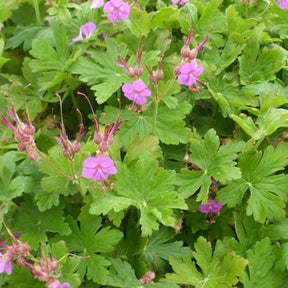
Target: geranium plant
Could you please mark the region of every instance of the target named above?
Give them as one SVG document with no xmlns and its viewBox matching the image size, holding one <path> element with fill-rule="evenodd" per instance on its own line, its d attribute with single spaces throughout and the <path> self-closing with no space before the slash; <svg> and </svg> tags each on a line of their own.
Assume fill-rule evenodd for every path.
<svg viewBox="0 0 288 288">
<path fill-rule="evenodd" d="M 0 0 L 0 230 L 0 287 L 51 288 L 103 287 L 232 288 L 285 288 L 288 284 L 287 183 L 288 139 L 288 14 L 287 1 L 157 0 L 56 0 Z"/>
</svg>

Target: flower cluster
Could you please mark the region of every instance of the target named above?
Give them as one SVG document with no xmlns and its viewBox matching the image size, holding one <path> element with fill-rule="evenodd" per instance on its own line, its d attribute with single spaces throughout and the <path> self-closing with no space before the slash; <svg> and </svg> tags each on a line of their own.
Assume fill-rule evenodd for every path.
<svg viewBox="0 0 288 288">
<path fill-rule="evenodd" d="M 178 66 L 174 69 L 174 74 L 179 77 L 178 78 L 178 83 L 182 85 L 188 86 L 190 91 L 192 91 L 199 92 L 200 88 L 198 84 L 198 76 L 200 76 L 201 75 L 203 71 L 203 67 L 198 67 L 198 65 L 196 59 L 198 52 L 202 50 L 206 42 L 208 41 L 209 37 L 206 37 L 203 42 L 196 47 L 197 48 L 192 49 L 191 50 L 189 46 L 192 38 L 192 32 L 193 31 L 189 30 L 188 36 L 186 41 L 184 45 L 181 50 L 181 54 L 182 58 L 180 65 Z"/>
<path fill-rule="evenodd" d="M 143 47 L 138 47 L 137 63 L 135 68 L 130 67 L 125 61 L 123 57 L 120 54 L 118 57 L 119 66 L 125 68 L 126 72 L 126 73 L 130 78 L 134 78 L 136 80 L 131 84 L 132 83 L 127 83 L 123 84 L 122 89 L 123 92 L 125 97 L 132 101 L 132 106 L 128 109 L 131 110 L 135 108 L 135 111 L 140 112 L 141 112 L 141 106 L 145 104 L 147 101 L 147 97 L 151 96 L 151 92 L 147 87 L 143 81 L 139 79 L 140 77 L 143 73 L 143 68 L 141 64 L 141 59 L 143 51 Z"/>
<path fill-rule="evenodd" d="M 66 282 L 61 285 L 57 279 L 53 279 L 58 275 L 55 272 L 59 270 L 59 264 L 57 260 L 51 257 L 49 258 L 41 258 L 38 264 L 32 264 L 30 260 L 35 261 L 35 259 L 30 254 L 30 247 L 27 243 L 23 243 L 17 239 L 12 233 L 12 237 L 13 245 L 9 246 L 2 242 L 0 244 L 6 252 L 5 254 L 0 253 L 0 273 L 6 272 L 9 276 L 13 271 L 12 262 L 15 258 L 18 265 L 24 267 L 29 270 L 33 274 L 34 278 L 46 283 L 46 288 L 65 288 L 70 287 L 70 283 Z"/>
<path fill-rule="evenodd" d="M 16 123 L 14 127 L 2 111 L 0 111 L 1 115 L 1 123 L 8 127 L 14 134 L 14 139 L 19 143 L 17 148 L 21 151 L 25 151 L 28 157 L 32 161 L 37 161 L 37 155 L 33 148 L 35 146 L 34 137 L 36 130 L 34 126 L 30 123 L 28 111 L 29 110 L 25 109 L 25 121 L 23 122 L 21 121 L 16 112 L 14 104 L 11 99 L 11 110 L 7 113 L 9 117 Z M 12 83 L 10 94 L 12 95 L 12 87 L 17 83 Z M 29 83 L 24 89 L 30 85 Z"/>
<path fill-rule="evenodd" d="M 119 104 L 119 112 L 116 119 L 114 126 L 109 125 L 106 118 L 106 123 L 104 130 L 104 134 L 101 133 L 99 119 L 95 113 L 93 108 L 88 98 L 84 93 L 78 92 L 78 94 L 84 96 L 87 100 L 90 106 L 93 116 L 93 121 L 95 129 L 94 137 L 94 141 L 98 146 L 98 150 L 96 153 L 96 157 L 90 157 L 86 159 L 83 164 L 82 177 L 89 179 L 93 179 L 95 182 L 94 189 L 96 189 L 97 182 L 100 181 L 101 183 L 103 195 L 105 196 L 105 192 L 107 189 L 105 185 L 105 181 L 108 185 L 109 189 L 113 190 L 113 183 L 110 183 L 107 179 L 109 175 L 116 174 L 117 170 L 112 159 L 108 157 L 108 151 L 110 146 L 113 142 L 113 137 L 115 133 L 120 127 L 120 108 L 121 110 L 120 100 L 118 100 Z M 105 113 L 104 116 L 106 117 Z"/>
<path fill-rule="evenodd" d="M 73 142 L 70 141 L 66 133 L 65 128 L 63 121 L 62 108 L 62 101 L 60 95 L 56 94 L 60 101 L 61 126 L 60 133 L 60 134 L 58 143 L 61 144 L 62 148 L 63 155 L 71 160 L 73 159 L 75 154 L 80 151 L 80 143 L 81 139 L 85 132 L 81 113 L 77 108 L 77 112 L 81 115 L 81 121 L 79 130 L 78 135 L 75 141 Z"/>
<path fill-rule="evenodd" d="M 5 271 L 9 276 L 12 272 L 12 265 L 11 263 L 16 257 L 18 261 L 18 259 L 24 256 L 24 257 L 28 255 L 29 255 L 30 248 L 28 244 L 27 243 L 23 243 L 15 239 L 15 240 L 12 246 L 9 246 L 2 242 L 0 244 L 6 252 L 5 254 L 0 253 L 0 273 L 2 273 Z"/>
</svg>

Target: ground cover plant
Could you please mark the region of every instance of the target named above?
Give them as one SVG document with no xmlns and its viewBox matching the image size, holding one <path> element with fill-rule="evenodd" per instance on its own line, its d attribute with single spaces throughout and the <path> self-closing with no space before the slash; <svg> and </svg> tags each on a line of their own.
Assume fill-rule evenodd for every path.
<svg viewBox="0 0 288 288">
<path fill-rule="evenodd" d="M 288 220 L 287 216 L 288 114 L 288 1 L 242 0 L 110 0 L 74 1 L 62 0 L 0 0 L 0 218 L 0 287 L 46 288 L 83 287 L 167 287 L 226 288 L 230 287 L 279 288 L 288 286 Z"/>
</svg>

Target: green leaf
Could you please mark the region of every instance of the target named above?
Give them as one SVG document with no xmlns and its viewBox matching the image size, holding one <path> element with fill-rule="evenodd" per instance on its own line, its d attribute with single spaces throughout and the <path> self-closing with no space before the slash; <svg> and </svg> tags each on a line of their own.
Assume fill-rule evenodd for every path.
<svg viewBox="0 0 288 288">
<path fill-rule="evenodd" d="M 107 278 L 107 284 L 113 287 L 133 287 L 137 288 L 142 286 L 137 278 L 135 274 L 135 272 L 130 265 L 130 264 L 125 261 L 124 261 L 119 258 L 111 258 L 110 260 L 112 264 L 114 269 L 110 269 L 110 272 L 108 277 Z"/>
<path fill-rule="evenodd" d="M 171 27 L 176 28 L 176 25 L 178 24 L 179 10 L 176 10 L 170 7 L 164 7 L 160 9 L 153 14 L 151 22 L 151 28 L 154 30 L 159 29 L 159 27 L 161 27 L 166 28 L 166 29 Z"/>
<path fill-rule="evenodd" d="M 77 270 L 82 280 L 85 274 L 88 280 L 92 280 L 97 283 L 105 285 L 108 273 L 107 268 L 111 262 L 102 254 L 114 251 L 114 247 L 122 237 L 122 233 L 116 229 L 112 229 L 108 226 L 101 229 L 102 225 L 102 221 L 101 217 L 90 216 L 85 208 L 79 216 L 80 224 L 80 228 L 77 222 L 71 218 L 68 219 L 72 232 L 69 236 L 60 238 L 65 241 L 68 248 L 68 251 L 75 252 L 80 256 L 85 256 L 79 263 Z"/>
<path fill-rule="evenodd" d="M 197 8 L 194 6 L 199 3 L 195 3 L 195 5 L 188 3 L 181 9 L 179 20 L 182 32 L 186 34 L 188 33 L 188 29 L 191 28 L 199 35 L 208 35 L 209 31 L 210 33 L 213 26 L 216 31 L 222 31 L 224 26 L 224 16 L 220 12 L 219 7 L 224 0 L 214 0 L 207 2 L 205 2 L 206 6 L 199 6 L 202 8 L 197 11 Z M 189 23 L 190 19 L 187 14 L 191 15 L 192 21 L 192 25 Z"/>
<path fill-rule="evenodd" d="M 73 61 L 68 61 L 70 53 L 68 47 L 68 40 L 66 35 L 66 31 L 63 25 L 54 20 L 50 22 L 53 33 L 53 41 L 49 41 L 41 38 L 35 40 L 32 44 L 32 49 L 29 53 L 35 58 L 29 64 L 33 72 L 44 72 L 42 77 L 38 78 L 38 82 L 42 90 L 47 90 L 63 82 L 63 80 L 67 79 L 69 74 L 66 71 L 68 67 Z"/>
<path fill-rule="evenodd" d="M 229 37 L 224 47 L 221 52 L 215 49 L 209 50 L 205 53 L 205 60 L 209 61 L 212 65 L 212 63 L 216 65 L 216 75 L 217 75 L 234 62 L 245 46 L 247 44 L 240 44 L 236 43 L 234 39 L 231 37 Z M 217 76 L 216 79 L 220 82 L 218 78 Z M 215 73 L 213 76 L 215 77 Z"/>
<path fill-rule="evenodd" d="M 169 283 L 155 283 L 150 285 L 144 284 L 146 285 L 141 285 L 135 274 L 135 272 L 130 265 L 130 264 L 125 261 L 124 261 L 119 258 L 111 258 L 110 260 L 112 263 L 114 269 L 110 269 L 110 273 L 107 279 L 107 284 L 113 287 L 132 288 L 150 287 L 151 288 L 155 287 L 170 288 L 179 288 L 179 286 L 174 284 Z"/>
<path fill-rule="evenodd" d="M 272 248 L 269 238 L 265 238 L 256 244 L 254 251 L 250 250 L 247 252 L 248 266 L 248 271 L 243 273 L 240 277 L 240 282 L 244 284 L 244 286 L 248 288 L 261 287 L 266 288 L 275 287 L 279 287 L 282 282 L 283 273 L 274 271 L 273 267 L 275 260 L 275 255 L 273 255 Z"/>
<path fill-rule="evenodd" d="M 234 215 L 234 219 L 235 229 L 237 236 L 238 242 L 235 241 L 233 244 L 233 249 L 231 249 L 237 253 L 237 254 L 241 256 L 246 257 L 246 252 L 252 247 L 253 247 L 260 237 L 262 238 L 262 235 L 263 225 L 257 222 L 251 216 L 247 216 L 244 211 L 244 213 L 239 213 L 235 212 Z"/>
<path fill-rule="evenodd" d="M 195 244 L 195 251 L 193 255 L 196 260 L 192 262 L 190 258 L 179 259 L 173 258 L 169 261 L 175 273 L 166 274 L 165 282 L 170 282 L 180 284 L 188 284 L 192 285 L 196 288 L 206 288 L 215 287 L 223 288 L 234 287 L 238 282 L 238 278 L 243 272 L 248 262 L 247 260 L 237 255 L 233 252 L 230 252 L 222 258 L 222 257 L 217 256 L 218 250 L 220 246 L 218 241 L 213 255 L 212 250 L 211 243 L 207 242 L 205 238 L 200 237 Z"/>
<path fill-rule="evenodd" d="M 176 145 L 180 143 L 186 143 L 189 130 L 185 125 L 184 119 L 191 109 L 191 105 L 186 102 L 180 102 L 175 109 L 167 110 L 167 107 L 163 104 L 159 104 L 156 123 L 155 130 L 155 134 L 163 143 Z M 153 103 L 141 114 L 135 114 L 130 111 L 125 111 L 121 112 L 121 119 L 128 121 L 119 129 L 118 135 L 120 136 L 121 142 L 124 146 L 129 146 L 138 134 L 142 138 L 145 136 L 152 134 L 152 130 L 154 118 L 155 108 Z M 108 107 L 105 111 L 109 119 L 114 117 L 111 116 L 116 114 L 116 108 L 112 107 Z"/>
<path fill-rule="evenodd" d="M 287 37 L 288 22 L 286 10 L 285 9 L 281 9 L 279 8 L 279 4 L 277 3 L 276 5 L 272 5 L 271 10 L 272 13 L 271 18 L 271 30 L 277 32 L 280 36 L 281 39 L 286 39 Z"/>
<path fill-rule="evenodd" d="M 258 129 L 251 117 L 246 115 L 246 114 L 241 113 L 239 116 L 233 114 L 229 115 L 241 128 L 252 138 L 254 138 L 257 141 L 259 136 L 257 136 L 257 139 L 256 139 L 255 138 L 255 135 Z M 260 137 L 261 138 L 262 134 Z"/>
<path fill-rule="evenodd" d="M 160 148 L 159 145 L 159 139 L 155 136 L 145 136 L 141 139 L 138 135 L 134 140 L 129 146 L 126 153 L 124 161 L 125 165 L 129 166 L 131 164 L 138 159 L 139 155 L 145 151 L 149 151 L 152 153 L 156 153 L 156 151 Z"/>
<path fill-rule="evenodd" d="M 101 104 L 108 100 L 112 95 L 114 93 L 120 88 L 122 84 L 130 81 L 129 77 L 126 74 L 125 69 L 114 64 L 117 63 L 117 57 L 120 51 L 121 55 L 127 54 L 127 49 L 125 44 L 121 43 L 119 46 L 119 52 L 117 50 L 118 44 L 116 41 L 107 37 L 106 41 L 107 43 L 107 53 L 100 49 L 88 50 L 87 53 L 91 54 L 91 57 L 83 56 L 78 58 L 77 62 L 73 63 L 70 68 L 71 73 L 80 74 L 79 79 L 87 84 L 92 86 L 91 89 L 96 90 L 95 94 L 97 102 Z"/>
<path fill-rule="evenodd" d="M 271 241 L 285 240 L 288 240 L 288 219 L 286 218 L 279 222 L 268 225 L 264 231 L 264 236 L 270 237 Z"/>
<path fill-rule="evenodd" d="M 207 86 L 209 91 L 212 95 L 214 99 L 218 104 L 222 111 L 224 117 L 232 113 L 237 115 L 240 109 L 245 109 L 260 105 L 258 99 L 254 96 L 240 89 L 239 83 L 239 79 L 238 75 L 234 72 L 229 73 L 225 72 L 221 72 L 218 76 L 214 69 L 212 70 L 208 67 L 204 67 L 204 71 L 203 80 L 207 81 Z M 211 55 L 213 59 L 217 59 L 217 55 Z"/>
<path fill-rule="evenodd" d="M 36 194 L 35 198 L 37 201 L 37 205 L 39 209 L 39 211 L 44 211 L 49 209 L 53 207 L 54 206 L 58 206 L 59 204 L 59 195 L 56 194 L 52 192 L 43 191 L 37 194 Z"/>
<path fill-rule="evenodd" d="M 242 178 L 231 182 L 231 183 L 219 191 L 218 190 L 216 200 L 231 207 L 241 203 L 245 193 L 249 190 L 250 194 L 246 211 L 247 215 L 253 215 L 255 220 L 262 223 L 267 219 L 271 221 L 275 220 L 277 221 L 282 220 L 285 216 L 284 208 L 287 197 L 287 188 L 286 190 L 287 175 L 278 173 L 288 164 L 287 153 L 288 146 L 285 144 L 276 146 L 275 150 L 271 145 L 267 147 L 264 152 L 249 151 L 239 156 L 239 167 L 242 173 Z M 273 174 L 278 171 L 277 175 Z"/>
<path fill-rule="evenodd" d="M 10 10 L 13 10 L 17 8 L 18 4 L 16 0 L 0 0 L 0 8 L 1 6 L 0 13 L 0 22 L 4 22 L 6 20 L 12 15 L 12 11 Z"/>
<path fill-rule="evenodd" d="M 176 223 L 173 214 L 173 209 L 188 209 L 183 199 L 179 198 L 174 189 L 174 173 L 158 167 L 158 163 L 153 158 L 151 154 L 147 152 L 140 155 L 134 167 L 128 169 L 123 163 L 117 163 L 118 172 L 116 176 L 115 186 L 114 190 L 110 192 L 104 197 L 96 190 L 95 200 L 91 205 L 90 213 L 100 215 L 101 213 L 106 214 L 113 209 L 117 212 L 126 209 L 131 205 L 137 207 L 140 211 L 140 223 L 143 235 L 151 235 L 153 230 L 159 229 L 159 222 L 166 226 L 172 226 Z"/>
<path fill-rule="evenodd" d="M 138 9 L 133 7 L 134 8 L 131 8 L 129 16 L 129 20 L 131 21 L 132 25 L 130 28 L 131 33 L 137 37 L 140 37 L 142 33 L 146 37 L 147 37 L 151 28 L 151 21 L 147 12 L 144 10 L 139 11 Z"/>
<path fill-rule="evenodd" d="M 25 190 L 26 181 L 30 179 L 22 175 L 16 175 L 16 162 L 17 160 L 15 151 L 11 151 L 1 156 L 0 169 L 0 202 L 8 203 L 11 200 L 22 195 Z"/>
<path fill-rule="evenodd" d="M 229 33 L 236 32 L 240 34 L 246 33 L 247 35 L 247 29 L 251 28 L 257 24 L 257 21 L 254 19 L 245 19 L 245 20 L 241 17 L 239 17 L 239 15 L 235 7 L 235 6 L 230 5 L 225 11 L 227 20 L 227 25 L 228 31 Z"/>
<path fill-rule="evenodd" d="M 9 62 L 9 59 L 4 57 L 2 57 L 3 52 L 4 48 L 4 44 L 5 44 L 3 39 L 0 39 L 0 69 L 8 60 Z"/>
<path fill-rule="evenodd" d="M 198 166 L 202 171 L 183 171 L 181 176 L 178 177 L 181 185 L 180 191 L 183 197 L 187 198 L 192 195 L 201 187 L 200 191 L 197 197 L 197 201 L 201 201 L 204 203 L 208 201 L 208 194 L 211 181 L 211 177 L 213 177 L 222 184 L 226 183 L 233 179 L 237 179 L 241 177 L 241 172 L 239 168 L 235 167 L 236 163 L 234 160 L 238 157 L 237 153 L 241 151 L 243 144 L 242 142 L 231 142 L 220 147 L 220 142 L 215 130 L 211 129 L 206 134 L 203 140 L 193 139 L 190 145 L 191 156 L 190 154 L 190 161 Z"/>
<path fill-rule="evenodd" d="M 14 229 L 17 231 L 20 231 L 24 233 L 20 238 L 24 241 L 28 241 L 32 249 L 37 249 L 40 241 L 47 242 L 47 236 L 46 232 L 51 232 L 58 233 L 61 235 L 67 235 L 71 233 L 71 231 L 68 224 L 64 222 L 63 212 L 61 207 L 53 207 L 53 208 L 43 212 L 39 211 L 36 205 L 34 205 L 31 199 L 26 197 L 24 202 L 21 205 L 21 211 L 16 215 L 15 220 L 15 225 Z"/>
<path fill-rule="evenodd" d="M 141 253 L 141 256 L 144 260 L 147 265 L 151 264 L 154 259 L 154 264 L 155 270 L 161 269 L 165 262 L 164 260 L 168 261 L 170 257 L 171 258 L 175 258 L 190 257 L 192 256 L 192 251 L 187 247 L 183 247 L 183 241 L 172 241 L 175 234 L 175 230 L 171 228 L 166 227 L 162 227 L 159 231 L 154 231 L 152 235 L 148 240 L 143 249 Z"/>
<path fill-rule="evenodd" d="M 241 79 L 242 84 L 246 84 L 255 83 L 262 81 L 274 80 L 276 78 L 275 73 L 279 71 L 283 66 L 284 64 L 282 60 L 283 56 L 281 49 L 277 47 L 269 49 L 265 46 L 261 52 L 259 50 L 259 45 L 258 41 L 253 37 L 247 44 L 247 45 L 243 50 L 243 54 L 239 57 L 239 61 L 240 67 L 239 72 Z"/>
<path fill-rule="evenodd" d="M 46 27 L 31 27 L 27 28 L 27 26 L 17 26 L 14 33 L 14 36 L 10 38 L 9 39 L 6 44 L 6 49 L 14 49 L 18 47 L 23 43 L 23 50 L 25 51 L 29 51 L 32 47 L 32 43 L 34 39 L 43 39 L 47 41 L 54 37 L 53 36 L 51 29 Z"/>
</svg>

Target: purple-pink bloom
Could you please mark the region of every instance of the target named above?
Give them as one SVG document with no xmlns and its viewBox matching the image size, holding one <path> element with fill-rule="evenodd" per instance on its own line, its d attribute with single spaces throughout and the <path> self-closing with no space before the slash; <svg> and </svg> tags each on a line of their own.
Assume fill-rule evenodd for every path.
<svg viewBox="0 0 288 288">
<path fill-rule="evenodd" d="M 178 77 L 178 82 L 179 84 L 188 86 L 190 91 L 194 84 L 198 89 L 197 78 L 197 77 L 201 75 L 203 71 L 203 67 L 198 67 L 196 60 L 195 59 L 190 62 L 191 63 L 183 64 L 180 69 L 180 74 Z"/>
<path fill-rule="evenodd" d="M 219 203 L 212 199 L 209 199 L 207 204 L 201 205 L 199 205 L 199 208 L 202 213 L 210 214 L 211 213 L 217 213 L 221 210 L 222 206 L 223 205 Z"/>
<path fill-rule="evenodd" d="M 279 7 L 282 9 L 288 10 L 288 0 L 276 0 L 280 3 Z"/>
<path fill-rule="evenodd" d="M 133 101 L 132 108 L 134 105 L 138 105 L 141 106 L 147 102 L 146 96 L 147 97 L 151 95 L 151 91 L 146 87 L 145 83 L 141 80 L 136 80 L 132 83 L 134 84 L 127 83 L 122 86 L 122 90 L 124 94 L 124 96 L 128 98 L 129 100 Z"/>
<path fill-rule="evenodd" d="M 3 273 L 5 271 L 9 276 L 12 272 L 12 266 L 11 261 L 6 261 L 5 256 L 6 255 L 2 255 L 1 251 L 0 254 L 0 273 Z"/>
<path fill-rule="evenodd" d="M 107 180 L 108 176 L 117 173 L 117 170 L 112 159 L 108 157 L 104 156 L 102 156 L 97 158 L 95 157 L 90 157 L 84 160 L 82 172 L 82 175 L 84 178 L 91 179 L 95 180 L 95 187 L 97 182 L 97 181 L 101 180 L 103 194 L 106 190 L 106 186 L 105 188 L 104 180 L 109 184 L 111 189 L 112 188 L 110 184 Z"/>
<path fill-rule="evenodd" d="M 124 0 L 111 0 L 107 2 L 106 2 L 104 6 L 104 10 L 107 14 L 108 20 L 114 23 L 119 19 L 120 20 L 124 20 L 128 19 L 130 11 L 130 7 L 128 3 L 124 2 L 122 1 Z"/>
<path fill-rule="evenodd" d="M 49 281 L 46 284 L 46 288 L 68 288 L 72 286 L 67 282 L 66 282 L 61 285 L 59 281 L 55 279 L 53 279 Z"/>
<path fill-rule="evenodd" d="M 90 8 L 93 9 L 102 7 L 104 4 L 104 0 L 91 0 L 92 2 L 92 4 Z"/>
<path fill-rule="evenodd" d="M 190 1 L 188 0 L 172 0 L 173 5 L 174 4 L 178 4 L 178 3 L 183 6 L 188 2 Z"/>
<path fill-rule="evenodd" d="M 83 37 L 84 34 L 86 40 L 87 39 L 89 38 L 95 33 L 96 29 L 96 25 L 92 22 L 88 22 L 80 27 L 80 31 L 78 36 L 72 39 L 73 42 L 81 40 L 85 39 Z"/>
</svg>

